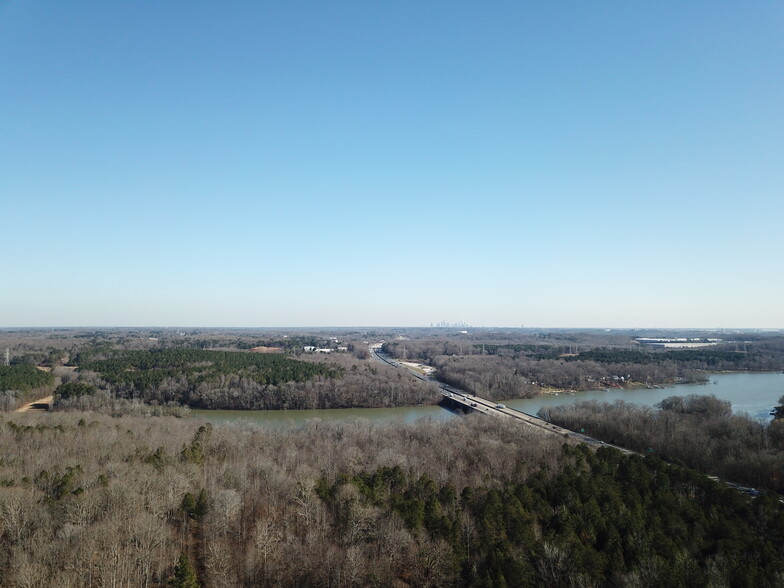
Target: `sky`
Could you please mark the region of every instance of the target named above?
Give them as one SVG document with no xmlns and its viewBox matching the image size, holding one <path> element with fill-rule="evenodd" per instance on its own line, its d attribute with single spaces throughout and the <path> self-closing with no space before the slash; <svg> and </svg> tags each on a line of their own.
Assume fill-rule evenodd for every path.
<svg viewBox="0 0 784 588">
<path fill-rule="evenodd" d="M 779 1 L 537 2 L 379 1 L 334 2 L 0 0 L 0 327 L 43 326 L 426 326 L 443 321 L 489 327 L 718 328 L 784 328 L 784 5 Z"/>
</svg>

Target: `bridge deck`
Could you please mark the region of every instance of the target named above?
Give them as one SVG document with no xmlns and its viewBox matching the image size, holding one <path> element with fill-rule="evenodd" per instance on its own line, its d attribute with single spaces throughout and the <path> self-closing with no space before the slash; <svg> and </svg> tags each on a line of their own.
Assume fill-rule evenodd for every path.
<svg viewBox="0 0 784 588">
<path fill-rule="evenodd" d="M 602 442 L 586 435 L 569 430 L 523 412 L 480 397 L 467 394 L 453 387 L 442 385 L 442 394 L 445 401 L 466 411 L 472 411 L 500 418 L 510 418 L 538 428 L 547 432 L 567 436 L 594 445 L 603 445 Z"/>
</svg>

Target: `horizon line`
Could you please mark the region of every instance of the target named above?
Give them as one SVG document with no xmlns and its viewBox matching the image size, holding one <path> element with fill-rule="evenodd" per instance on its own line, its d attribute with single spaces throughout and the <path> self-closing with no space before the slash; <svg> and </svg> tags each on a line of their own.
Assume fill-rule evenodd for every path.
<svg viewBox="0 0 784 588">
<path fill-rule="evenodd" d="M 471 325 L 453 326 L 425 325 L 335 325 L 279 326 L 235 326 L 181 325 L 48 325 L 34 326 L 0 326 L 0 330 L 25 330 L 108 329 L 207 329 L 242 330 L 259 329 L 267 330 L 304 329 L 428 329 L 457 330 L 465 331 L 470 329 L 537 330 L 583 330 L 624 331 L 657 330 L 710 331 L 784 331 L 783 327 L 722 327 L 668 326 L 609 327 L 603 326 L 502 326 L 498 325 L 482 326 Z"/>
</svg>

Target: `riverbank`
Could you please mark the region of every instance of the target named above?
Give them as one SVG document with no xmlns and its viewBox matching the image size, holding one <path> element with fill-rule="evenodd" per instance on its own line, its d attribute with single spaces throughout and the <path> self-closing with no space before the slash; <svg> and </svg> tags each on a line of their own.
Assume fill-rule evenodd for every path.
<svg viewBox="0 0 784 588">
<path fill-rule="evenodd" d="M 507 400 L 502 402 L 507 406 L 534 416 L 542 408 L 582 401 L 612 402 L 620 401 L 653 407 L 667 397 L 694 394 L 713 394 L 720 398 L 731 402 L 736 413 L 747 413 L 754 418 L 768 421 L 770 411 L 784 392 L 784 374 L 770 372 L 714 374 L 707 384 L 681 384 L 669 387 L 651 388 L 595 390 L 570 394 L 543 394 L 532 398 Z M 267 427 L 284 428 L 298 427 L 313 419 L 328 421 L 363 419 L 378 421 L 388 420 L 406 422 L 427 419 L 443 421 L 459 418 L 456 414 L 438 406 L 413 406 L 409 407 L 311 410 L 190 410 L 190 416 L 218 423 L 245 422 Z"/>
</svg>

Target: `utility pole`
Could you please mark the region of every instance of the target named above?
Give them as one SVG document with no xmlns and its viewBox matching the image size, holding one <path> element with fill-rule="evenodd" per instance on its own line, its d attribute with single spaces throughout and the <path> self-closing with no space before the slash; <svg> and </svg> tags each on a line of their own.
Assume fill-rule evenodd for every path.
<svg viewBox="0 0 784 588">
<path fill-rule="evenodd" d="M 10 351 L 8 347 L 6 347 L 5 354 L 5 364 L 6 366 L 10 366 Z"/>
</svg>

